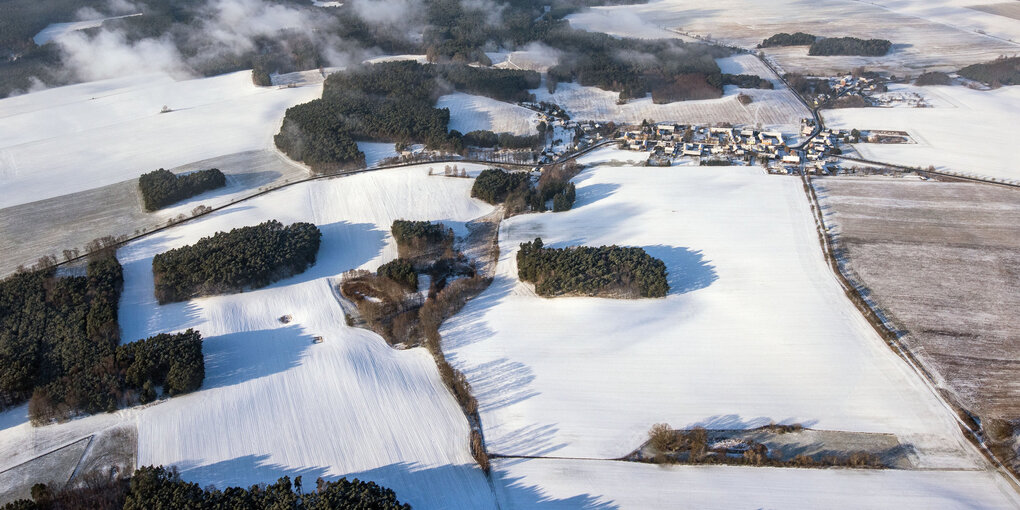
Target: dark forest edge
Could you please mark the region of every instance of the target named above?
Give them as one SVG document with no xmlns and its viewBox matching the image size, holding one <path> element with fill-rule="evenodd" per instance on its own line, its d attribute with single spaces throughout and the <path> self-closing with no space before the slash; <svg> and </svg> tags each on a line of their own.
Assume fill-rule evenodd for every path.
<svg viewBox="0 0 1020 510">
<path fill-rule="evenodd" d="M 580 246 L 564 248 L 545 248 L 540 237 L 531 242 L 522 243 L 517 254 L 518 275 L 521 280 L 535 284 L 536 293 L 544 297 L 571 295 L 620 298 L 665 297 L 669 290 L 666 267 L 662 261 L 647 254 L 644 249 L 636 247 L 605 246 L 595 247 Z"/>
<path fill-rule="evenodd" d="M 194 391 L 201 385 L 204 375 L 201 334 L 192 330 L 172 335 L 162 334 L 136 342 L 120 344 L 117 309 L 123 282 L 122 268 L 110 250 L 91 256 L 85 276 L 57 277 L 53 268 L 15 274 L 0 282 L 0 397 L 5 408 L 29 400 L 29 417 L 35 425 L 68 419 L 78 415 L 113 411 L 122 407 L 151 401 L 159 397 L 158 387 L 168 396 Z"/>
<path fill-rule="evenodd" d="M 790 46 L 811 45 L 817 40 L 816 36 L 802 32 L 790 33 L 781 32 L 773 35 L 763 41 L 756 47 L 763 48 L 785 46 Z"/>
<path fill-rule="evenodd" d="M 230 487 L 220 490 L 211 487 L 202 488 L 196 483 L 183 481 L 175 467 L 141 467 L 128 479 L 115 479 L 81 488 L 63 490 L 55 493 L 43 484 L 36 484 L 32 489 L 32 500 L 23 499 L 4 505 L 1 510 L 131 510 L 172 509 L 207 510 L 222 509 L 269 510 L 283 509 L 294 510 L 323 510 L 346 509 L 381 510 L 410 510 L 411 506 L 399 502 L 394 491 L 371 482 L 344 478 L 334 481 L 317 480 L 314 490 L 303 488 L 301 475 L 292 480 L 287 476 L 278 479 L 275 483 L 255 485 L 248 487 Z"/>
<path fill-rule="evenodd" d="M 225 176 L 220 170 L 215 168 L 197 171 L 186 174 L 175 174 L 171 171 L 160 168 L 160 169 L 142 174 L 139 178 L 139 187 L 143 200 L 145 210 L 151 212 L 210 190 L 225 186 L 226 182 Z"/>
<path fill-rule="evenodd" d="M 258 225 L 238 228 L 203 238 L 194 244 L 170 250 L 155 256 L 152 263 L 156 297 L 160 304 L 186 300 L 197 296 L 235 292 L 264 287 L 276 281 L 302 272 L 315 263 L 322 235 L 315 225 L 301 222 L 285 227 L 278 221 L 271 220 Z"/>
<path fill-rule="evenodd" d="M 885 56 L 893 45 L 890 41 L 881 39 L 870 39 L 866 40 L 853 37 L 821 38 L 812 43 L 807 55 L 816 56 Z"/>
<path fill-rule="evenodd" d="M 1004 57 L 988 62 L 970 65 L 958 71 L 959 75 L 969 79 L 981 82 L 993 87 L 1013 85 L 1020 85 L 1020 57 L 1016 56 L 1012 57 Z"/>
</svg>

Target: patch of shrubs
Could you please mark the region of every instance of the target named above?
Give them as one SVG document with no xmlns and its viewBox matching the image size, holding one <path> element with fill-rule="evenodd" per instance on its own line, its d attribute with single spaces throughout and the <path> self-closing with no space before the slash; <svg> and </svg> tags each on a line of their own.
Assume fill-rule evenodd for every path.
<svg viewBox="0 0 1020 510">
<path fill-rule="evenodd" d="M 435 223 L 423 221 L 395 220 L 391 226 L 391 232 L 397 244 L 399 257 L 405 259 L 418 266 L 432 262 L 451 254 L 454 238 L 453 230 L 445 227 L 442 223 Z"/>
<path fill-rule="evenodd" d="M 531 242 L 522 243 L 517 254 L 518 274 L 521 280 L 534 283 L 537 293 L 542 296 L 578 295 L 631 298 L 644 297 L 664 297 L 669 289 L 665 263 L 649 255 L 642 248 L 610 246 L 593 247 L 545 248 L 540 237 Z"/>
<path fill-rule="evenodd" d="M 915 85 L 921 86 L 944 85 L 948 85 L 951 83 L 951 79 L 947 73 L 936 71 L 932 71 L 920 74 L 915 81 Z"/>
<path fill-rule="evenodd" d="M 413 265 L 408 259 L 402 258 L 398 258 L 380 266 L 377 271 L 378 276 L 388 278 L 410 289 L 417 289 L 418 285 L 418 276 Z"/>
<path fill-rule="evenodd" d="M 995 60 L 989 62 L 970 65 L 958 71 L 958 74 L 966 78 L 984 83 L 994 87 L 1008 85 L 1016 85 L 1020 84 L 1020 57 L 1000 57 Z"/>
<path fill-rule="evenodd" d="M 853 37 L 821 38 L 811 44 L 808 54 L 812 56 L 883 56 L 887 54 L 892 45 L 890 41 L 882 39 L 870 39 L 866 40 Z"/>
<path fill-rule="evenodd" d="M 195 244 L 173 249 L 155 256 L 152 263 L 155 286 L 155 295 L 160 304 L 184 300 L 203 295 L 237 292 L 249 288 L 259 288 L 286 277 L 303 272 L 315 262 L 322 234 L 315 225 L 308 223 L 296 223 L 285 227 L 277 220 L 271 220 L 255 226 L 242 227 L 201 239 Z"/>
<path fill-rule="evenodd" d="M 547 210 L 546 202 L 553 200 L 553 212 L 559 212 L 571 209 L 576 198 L 575 184 L 568 182 L 583 169 L 574 160 L 562 164 L 552 165 L 544 168 L 535 187 L 532 184 L 530 176 L 527 172 L 507 172 L 501 169 L 487 169 L 481 172 L 473 184 L 471 196 L 493 204 L 505 203 L 507 215 L 513 215 L 529 210 L 540 212 Z"/>
<path fill-rule="evenodd" d="M 292 480 L 286 475 L 273 484 L 254 485 L 250 488 L 228 487 L 221 491 L 211 487 L 202 489 L 197 483 L 183 481 L 175 468 L 154 467 L 150 466 L 137 469 L 128 481 L 117 479 L 80 489 L 71 489 L 52 494 L 43 486 L 38 490 L 33 490 L 33 500 L 19 500 L 5 505 L 2 510 L 70 510 L 87 509 L 122 510 L 175 509 L 208 510 L 241 508 L 252 510 L 288 509 L 295 510 L 365 509 L 370 510 L 410 510 L 410 506 L 399 502 L 394 491 L 371 482 L 343 478 L 331 482 L 318 478 L 313 491 L 303 487 L 301 475 Z"/>
<path fill-rule="evenodd" d="M 504 202 L 513 190 L 530 188 L 530 175 L 526 172 L 507 172 L 501 169 L 484 169 L 476 178 L 471 189 L 471 197 L 479 199 L 494 205 Z"/>
<path fill-rule="evenodd" d="M 740 88 L 773 89 L 775 85 L 770 81 L 755 75 L 747 75 L 743 74 L 739 75 L 723 74 L 722 77 L 724 85 L 735 85 Z"/>
<path fill-rule="evenodd" d="M 139 187 L 146 211 L 154 211 L 210 190 L 225 186 L 226 182 L 224 174 L 219 170 L 215 168 L 179 175 L 161 168 L 154 171 L 143 174 L 139 177 Z"/>
<path fill-rule="evenodd" d="M 787 46 L 810 45 L 816 41 L 817 37 L 813 35 L 801 32 L 797 32 L 792 34 L 786 33 L 778 33 L 764 40 L 757 47 L 762 48 L 782 46 Z"/>
</svg>

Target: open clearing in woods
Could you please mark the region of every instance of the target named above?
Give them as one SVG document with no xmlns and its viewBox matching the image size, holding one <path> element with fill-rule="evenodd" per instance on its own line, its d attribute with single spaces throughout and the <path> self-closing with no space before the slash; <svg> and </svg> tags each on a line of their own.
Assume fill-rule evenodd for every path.
<svg viewBox="0 0 1020 510">
<path fill-rule="evenodd" d="M 813 180 L 828 225 L 856 282 L 870 290 L 870 296 L 906 335 L 903 339 L 915 354 L 944 379 L 946 386 L 961 399 L 963 405 L 980 416 L 1020 417 L 1020 367 L 1016 361 L 1020 355 L 1020 319 L 1016 313 L 1020 305 L 1020 191 L 981 184 L 910 181 L 886 178 L 826 178 Z"/>
</svg>

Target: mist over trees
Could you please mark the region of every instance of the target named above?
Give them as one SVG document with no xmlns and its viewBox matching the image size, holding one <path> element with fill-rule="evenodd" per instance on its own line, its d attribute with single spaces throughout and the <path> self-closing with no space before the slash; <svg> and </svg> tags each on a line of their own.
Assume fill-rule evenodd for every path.
<svg viewBox="0 0 1020 510">
<path fill-rule="evenodd" d="M 820 38 L 810 45 L 808 54 L 812 56 L 883 56 L 887 54 L 892 45 L 891 41 L 880 39 L 871 39 L 865 40 L 853 37 Z"/>
<path fill-rule="evenodd" d="M 186 300 L 197 296 L 232 292 L 264 287 L 275 281 L 303 272 L 315 262 L 322 234 L 314 224 L 300 222 L 284 227 L 279 221 L 271 220 L 258 225 L 238 228 L 203 238 L 194 244 L 170 250 L 156 255 L 152 263 L 155 286 L 155 295 L 160 304 Z"/>
<path fill-rule="evenodd" d="M 139 179 L 139 187 L 146 211 L 154 211 L 210 190 L 225 186 L 226 182 L 224 174 L 218 169 L 214 168 L 178 175 L 168 170 L 160 169 L 142 174 Z"/>
<path fill-rule="evenodd" d="M 573 295 L 629 298 L 646 297 L 664 297 L 669 289 L 665 264 L 660 260 L 648 255 L 642 248 L 610 246 L 593 247 L 581 246 L 557 249 L 545 248 L 540 237 L 531 242 L 522 243 L 517 254 L 518 275 L 521 280 L 534 283 L 537 294 L 546 297 Z"/>
</svg>

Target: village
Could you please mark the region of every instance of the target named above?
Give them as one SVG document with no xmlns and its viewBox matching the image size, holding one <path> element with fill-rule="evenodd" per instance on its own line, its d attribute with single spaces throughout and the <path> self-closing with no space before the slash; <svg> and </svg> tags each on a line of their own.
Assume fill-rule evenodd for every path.
<svg viewBox="0 0 1020 510">
<path fill-rule="evenodd" d="M 653 123 L 646 122 L 634 128 L 621 130 L 617 139 L 620 149 L 638 151 L 652 151 L 646 163 L 650 166 L 670 166 L 682 161 L 703 166 L 763 165 L 770 174 L 799 174 L 801 170 L 814 174 L 835 174 L 838 170 L 834 156 L 842 153 L 839 144 L 843 141 L 848 141 L 852 133 L 842 130 L 823 129 L 801 148 L 789 146 L 783 134 L 777 131 L 768 131 L 747 127 L 689 125 L 669 122 Z M 807 137 L 816 130 L 813 119 L 801 119 L 801 134 Z"/>
</svg>

